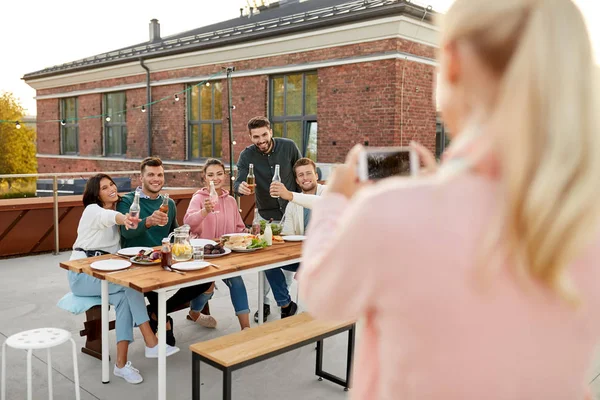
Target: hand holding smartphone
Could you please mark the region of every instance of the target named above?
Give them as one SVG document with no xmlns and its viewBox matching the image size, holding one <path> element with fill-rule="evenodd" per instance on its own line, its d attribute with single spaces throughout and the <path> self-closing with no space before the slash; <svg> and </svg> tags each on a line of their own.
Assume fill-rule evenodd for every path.
<svg viewBox="0 0 600 400">
<path fill-rule="evenodd" d="M 396 176 L 417 176 L 420 165 L 418 153 L 410 147 L 405 146 L 403 147 L 366 147 L 360 152 L 358 160 L 358 176 L 361 181 L 375 181 L 389 177 Z"/>
</svg>

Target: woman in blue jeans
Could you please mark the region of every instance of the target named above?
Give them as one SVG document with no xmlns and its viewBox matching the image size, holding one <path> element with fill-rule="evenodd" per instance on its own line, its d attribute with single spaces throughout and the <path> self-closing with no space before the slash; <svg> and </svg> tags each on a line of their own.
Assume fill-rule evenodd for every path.
<svg viewBox="0 0 600 400">
<path fill-rule="evenodd" d="M 209 159 L 204 166 L 205 181 L 206 186 L 197 191 L 193 196 L 183 221 L 190 226 L 190 234 L 196 237 L 207 239 L 213 239 L 218 238 L 225 234 L 247 232 L 246 227 L 240 215 L 236 200 L 222 186 L 228 182 L 223 163 L 215 159 Z M 243 279 L 239 276 L 223 280 L 230 290 L 233 305 L 242 330 L 250 327 L 249 316 L 249 307 L 247 293 Z M 217 323 L 213 316 L 201 314 L 201 310 L 214 293 L 214 284 L 205 293 L 192 301 L 188 318 L 203 326 L 211 328 L 216 327 Z M 208 187 L 212 181 L 219 197 L 216 203 L 211 202 Z"/>
<path fill-rule="evenodd" d="M 108 175 L 98 174 L 89 179 L 84 190 L 83 198 L 84 210 L 78 226 L 77 236 L 70 259 L 73 260 L 108 253 L 114 253 L 118 251 L 120 238 L 117 225 L 123 225 L 128 229 L 135 226 L 139 221 L 114 210 L 116 204 L 119 200 L 115 183 Z M 117 356 L 114 369 L 114 375 L 120 377 L 133 384 L 141 383 L 143 379 L 139 372 L 127 359 L 129 343 L 133 341 L 133 327 L 138 325 L 145 342 L 145 355 L 149 358 L 158 358 L 158 341 L 149 324 L 149 319 L 143 294 L 130 288 L 109 283 L 109 303 L 115 307 L 116 319 Z M 87 274 L 68 271 L 68 278 L 71 291 L 75 296 L 101 296 L 101 281 Z M 177 347 L 167 346 L 167 356 L 180 351 Z"/>
</svg>

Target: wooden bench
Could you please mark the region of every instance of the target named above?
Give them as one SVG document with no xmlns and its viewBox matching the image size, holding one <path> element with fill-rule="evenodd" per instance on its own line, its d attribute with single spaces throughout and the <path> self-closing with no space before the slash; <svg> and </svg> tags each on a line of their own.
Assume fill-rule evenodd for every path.
<svg viewBox="0 0 600 400">
<path fill-rule="evenodd" d="M 85 345 L 81 349 L 82 352 L 100 360 L 102 359 L 102 341 L 101 320 L 102 322 L 101 313 L 101 306 L 97 305 L 92 307 L 86 311 L 86 321 L 84 321 L 84 328 L 79 333 L 81 337 L 86 337 Z M 205 307 L 201 312 L 205 314 L 210 314 L 209 304 L 207 303 Z M 115 321 L 113 320 L 109 322 L 109 330 L 113 330 L 115 327 Z M 175 311 L 189 308 L 189 302 L 178 308 Z"/>
<path fill-rule="evenodd" d="M 331 322 L 315 320 L 307 313 L 300 314 L 211 340 L 194 344 L 189 347 L 192 352 L 192 395 L 194 400 L 200 400 L 200 363 L 204 362 L 222 371 L 223 375 L 223 399 L 228 400 L 232 399 L 232 372 L 242 368 L 315 342 L 317 343 L 316 367 L 316 374 L 320 381 L 326 379 L 344 387 L 346 391 L 350 388 L 350 380 L 354 349 L 355 335 L 355 321 Z M 347 354 L 346 376 L 345 380 L 326 372 L 322 370 L 323 350 L 323 343 L 324 339 L 346 331 L 349 331 Z"/>
</svg>

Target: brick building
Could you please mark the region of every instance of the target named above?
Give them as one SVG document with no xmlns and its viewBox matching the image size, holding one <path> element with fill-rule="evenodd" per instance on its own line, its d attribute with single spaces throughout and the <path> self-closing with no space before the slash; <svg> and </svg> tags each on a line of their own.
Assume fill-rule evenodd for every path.
<svg viewBox="0 0 600 400">
<path fill-rule="evenodd" d="M 433 89 L 437 30 L 431 23 L 431 12 L 406 0 L 281 0 L 234 19 L 161 39 L 159 21 L 151 20 L 149 42 L 26 74 L 24 80 L 37 91 L 37 145 L 39 172 L 104 171 L 136 169 L 140 160 L 150 154 L 159 156 L 172 168 L 197 166 L 210 156 L 229 161 L 228 96 L 225 67 L 233 66 L 232 81 L 234 161 L 249 142 L 245 123 L 253 116 L 266 115 L 272 120 L 275 135 L 292 138 L 304 154 L 316 160 L 326 171 L 328 164 L 342 161 L 353 144 L 366 141 L 371 146 L 405 145 L 415 138 L 434 150 L 436 146 L 436 111 Z"/>
</svg>

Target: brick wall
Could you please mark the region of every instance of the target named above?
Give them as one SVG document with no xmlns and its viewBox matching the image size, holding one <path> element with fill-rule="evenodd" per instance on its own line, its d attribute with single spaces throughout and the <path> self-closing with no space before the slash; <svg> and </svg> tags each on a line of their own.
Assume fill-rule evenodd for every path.
<svg viewBox="0 0 600 400">
<path fill-rule="evenodd" d="M 342 162 L 348 150 L 356 143 L 368 141 L 371 146 L 407 145 L 411 139 L 417 139 L 431 149 L 435 150 L 435 129 L 436 113 L 433 92 L 434 67 L 428 65 L 402 60 L 393 59 L 323 68 L 318 69 L 318 162 Z M 400 39 L 387 39 L 379 41 L 235 62 L 236 70 L 247 70 L 372 54 L 396 50 L 433 58 L 434 48 Z M 186 159 L 186 94 L 180 94 L 180 102 L 170 98 L 152 106 L 152 153 L 166 160 L 182 161 Z M 233 110 L 234 158 L 236 162 L 239 154 L 250 142 L 246 127 L 247 121 L 254 116 L 267 115 L 268 75 L 234 78 L 232 103 L 237 107 Z M 147 130 L 147 114 L 138 109 L 127 111 L 127 158 L 144 158 L 148 153 Z M 102 118 L 80 121 L 80 155 L 102 155 Z M 127 160 L 102 162 L 89 160 L 75 163 L 63 160 L 49 163 L 46 172 L 67 171 L 75 167 L 79 170 L 117 170 L 130 169 Z M 59 123 L 40 123 L 38 127 L 38 152 L 44 154 L 59 154 Z M 145 74 L 135 76 L 38 91 L 38 95 L 105 87 L 145 81 Z M 153 81 L 209 74 L 221 71 L 219 66 L 211 65 L 150 74 Z M 101 114 L 102 94 L 79 96 L 79 117 Z M 222 129 L 223 162 L 229 161 L 227 80 L 223 79 L 222 108 L 223 112 Z M 58 99 L 38 100 L 38 120 L 58 119 Z M 187 85 L 175 84 L 152 88 L 152 101 L 171 96 L 186 89 Z M 146 88 L 126 90 L 128 108 L 146 103 Z M 49 160 L 40 158 L 40 166 Z"/>
</svg>

